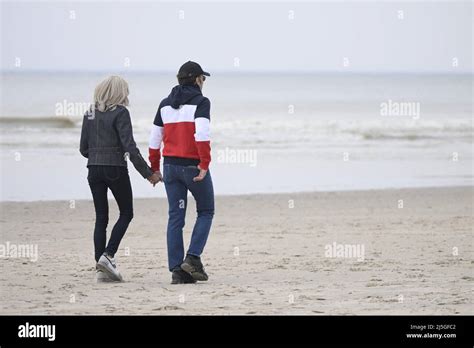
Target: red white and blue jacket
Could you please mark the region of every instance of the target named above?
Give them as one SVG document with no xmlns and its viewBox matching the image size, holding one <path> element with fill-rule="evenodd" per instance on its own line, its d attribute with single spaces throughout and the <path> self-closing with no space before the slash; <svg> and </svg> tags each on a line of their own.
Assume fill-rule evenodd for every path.
<svg viewBox="0 0 474 348">
<path fill-rule="evenodd" d="M 161 147 L 163 141 L 163 151 L 164 163 L 183 165 L 199 165 L 201 169 L 207 170 L 211 159 L 210 136 L 210 103 L 209 99 L 203 96 L 200 89 L 197 85 L 177 85 L 172 90 L 169 96 L 161 101 L 152 128 L 149 143 L 149 158 L 151 165 L 153 171 L 160 171 Z"/>
</svg>

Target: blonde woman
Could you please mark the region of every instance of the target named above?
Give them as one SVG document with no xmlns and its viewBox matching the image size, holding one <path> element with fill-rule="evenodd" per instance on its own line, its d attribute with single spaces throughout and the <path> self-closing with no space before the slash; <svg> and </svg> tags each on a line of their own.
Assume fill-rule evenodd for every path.
<svg viewBox="0 0 474 348">
<path fill-rule="evenodd" d="M 131 119 L 127 108 L 129 91 L 127 82 L 119 76 L 111 76 L 104 80 L 96 87 L 94 95 L 94 104 L 84 116 L 80 142 L 80 153 L 88 159 L 88 181 L 92 193 L 96 215 L 94 234 L 94 241 L 97 276 L 97 281 L 121 281 L 122 277 L 116 265 L 114 256 L 133 216 L 133 199 L 131 185 L 127 167 L 127 158 L 132 162 L 137 171 L 154 185 L 160 181 L 160 177 L 153 172 L 141 155 L 133 137 Z M 108 243 L 106 243 L 106 230 L 108 223 L 108 202 L 107 195 L 109 188 L 112 193 L 118 205 L 120 213 L 118 220 L 112 230 Z"/>
</svg>

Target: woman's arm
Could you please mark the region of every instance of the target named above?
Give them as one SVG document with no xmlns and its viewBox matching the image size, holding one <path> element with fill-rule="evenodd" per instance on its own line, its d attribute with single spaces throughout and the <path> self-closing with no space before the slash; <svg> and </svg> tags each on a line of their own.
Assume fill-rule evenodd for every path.
<svg viewBox="0 0 474 348">
<path fill-rule="evenodd" d="M 83 118 L 83 119 L 80 142 L 80 152 L 84 157 L 88 158 L 89 147 L 88 144 L 88 128 L 87 126 L 88 116 L 86 113 Z"/>
<path fill-rule="evenodd" d="M 141 155 L 139 150 L 133 137 L 133 133 L 130 115 L 128 110 L 126 108 L 117 116 L 116 123 L 116 127 L 124 152 L 128 153 L 130 161 L 131 161 L 136 169 L 144 178 L 149 179 L 153 174 L 153 172 Z"/>
</svg>

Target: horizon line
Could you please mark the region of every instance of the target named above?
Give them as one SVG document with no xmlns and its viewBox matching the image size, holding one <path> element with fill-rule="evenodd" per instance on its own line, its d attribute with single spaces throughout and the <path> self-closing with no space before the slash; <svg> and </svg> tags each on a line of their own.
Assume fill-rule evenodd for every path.
<svg viewBox="0 0 474 348">
<path fill-rule="evenodd" d="M 244 75 L 252 74 L 271 75 L 300 75 L 304 74 L 317 75 L 337 75 L 335 74 L 344 75 L 344 74 L 351 75 L 474 75 L 474 70 L 444 70 L 440 71 L 434 70 L 387 70 L 383 71 L 365 70 L 296 70 L 292 71 L 288 70 L 260 70 L 250 69 L 242 70 L 238 69 L 232 70 L 226 70 L 216 69 L 211 75 L 215 74 Z M 168 74 L 176 75 L 177 71 L 167 70 L 145 69 L 79 69 L 75 70 L 65 69 L 0 69 L 0 74 L 9 73 L 69 73 L 73 74 L 78 73 L 119 73 L 123 74 L 130 73 L 143 74 L 141 73 Z"/>
</svg>

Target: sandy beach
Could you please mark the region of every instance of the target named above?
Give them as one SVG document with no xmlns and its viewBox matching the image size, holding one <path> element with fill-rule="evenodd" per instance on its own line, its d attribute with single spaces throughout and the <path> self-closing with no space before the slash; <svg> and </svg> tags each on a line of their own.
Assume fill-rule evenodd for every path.
<svg viewBox="0 0 474 348">
<path fill-rule="evenodd" d="M 117 255 L 118 264 L 126 281 L 118 284 L 96 284 L 95 279 L 92 238 L 94 212 L 92 201 L 1 202 L 2 251 L 0 285 L 1 295 L 0 306 L 1 314 L 119 314 L 190 315 L 209 314 L 360 314 L 472 314 L 473 257 L 472 232 L 473 224 L 473 187 L 456 187 L 312 193 L 218 196 L 214 224 L 203 258 L 210 281 L 193 285 L 171 285 L 166 260 L 166 242 L 165 238 L 167 205 L 163 198 L 135 200 L 135 216 Z M 37 261 L 24 257 L 12 257 L 12 245 L 37 245 Z M 328 254 L 334 245 L 357 245 L 364 256 Z M 194 203 L 190 200 L 185 236 L 188 242 L 195 216 Z M 111 223 L 118 215 L 115 202 L 111 201 Z"/>
</svg>

